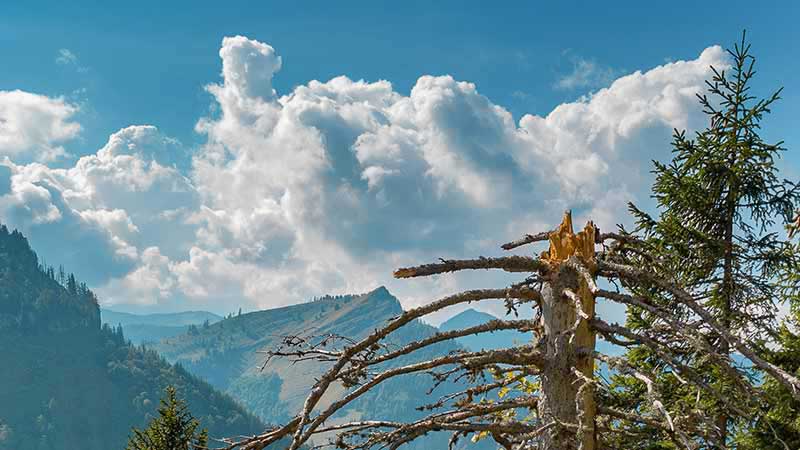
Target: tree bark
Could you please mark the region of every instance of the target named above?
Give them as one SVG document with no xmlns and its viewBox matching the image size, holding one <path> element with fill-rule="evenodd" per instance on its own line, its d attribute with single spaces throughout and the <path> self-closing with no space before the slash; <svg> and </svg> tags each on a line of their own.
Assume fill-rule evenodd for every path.
<svg viewBox="0 0 800 450">
<path fill-rule="evenodd" d="M 572 232 L 571 217 L 567 213 L 561 226 L 550 238 L 551 244 L 550 251 L 542 255 L 557 265 L 551 273 L 551 278 L 542 289 L 541 320 L 543 345 L 546 356 L 541 376 L 542 399 L 540 403 L 539 413 L 543 423 L 556 422 L 556 426 L 542 437 L 545 450 L 596 450 L 595 418 L 596 412 L 593 381 L 595 336 L 587 322 L 594 317 L 595 301 L 587 283 L 579 273 L 564 262 L 571 258 L 580 258 L 585 262 L 593 260 L 595 229 L 591 223 L 581 232 L 576 235 Z M 571 299 L 567 292 L 577 294 L 577 302 L 573 294 Z M 578 312 L 578 302 L 582 310 Z"/>
</svg>

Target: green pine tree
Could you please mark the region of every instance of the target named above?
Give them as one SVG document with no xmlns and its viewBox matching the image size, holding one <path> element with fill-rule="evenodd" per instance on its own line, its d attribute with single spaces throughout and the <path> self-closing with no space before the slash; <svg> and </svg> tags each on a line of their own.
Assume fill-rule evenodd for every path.
<svg viewBox="0 0 800 450">
<path fill-rule="evenodd" d="M 740 450 L 782 450 L 800 448 L 800 404 L 783 386 L 768 377 L 763 384 L 768 402 L 763 406 L 761 412 L 751 426 L 740 434 L 738 441 Z M 800 301 L 800 271 L 798 267 L 788 266 L 782 278 L 785 283 L 785 294 L 791 308 L 789 314 L 780 328 L 778 346 L 769 352 L 769 360 L 788 372 L 796 375 L 800 373 Z M 788 228 L 790 237 L 800 231 L 800 212 L 793 223 Z M 794 248 L 800 254 L 800 243 Z"/>
<path fill-rule="evenodd" d="M 783 450 L 800 448 L 800 402 L 796 401 L 786 389 L 771 379 L 766 379 L 764 386 L 768 403 L 764 405 L 751 426 L 741 432 L 737 440 L 737 450 Z M 772 353 L 771 362 L 794 374 L 800 374 L 800 336 L 784 325 L 781 329 L 780 347 Z M 800 323 L 800 315 L 796 311 L 787 321 L 796 328 Z"/>
<path fill-rule="evenodd" d="M 166 398 L 162 398 L 158 409 L 159 417 L 152 420 L 144 430 L 133 428 L 131 437 L 126 450 L 179 450 L 202 449 L 207 447 L 208 438 L 206 429 L 196 432 L 201 423 L 190 414 L 184 401 L 178 398 L 176 389 L 171 386 L 165 389 Z"/>
<path fill-rule="evenodd" d="M 781 297 L 781 285 L 778 280 L 782 269 L 796 264 L 796 257 L 791 245 L 775 228 L 779 224 L 790 222 L 800 198 L 797 185 L 781 178 L 775 161 L 783 150 L 782 143 L 766 143 L 760 135 L 762 120 L 779 97 L 780 91 L 760 100 L 750 92 L 755 60 L 743 33 L 742 42 L 729 51 L 732 61 L 731 71 L 713 70 L 713 79 L 707 82 L 708 95 L 697 95 L 710 124 L 692 138 L 676 129 L 673 142 L 673 160 L 667 165 L 655 162 L 653 196 L 658 205 L 658 217 L 653 217 L 631 204 L 630 208 L 662 275 L 690 288 L 721 324 L 765 350 L 766 343 L 777 339 L 777 302 Z M 689 385 L 681 383 L 670 370 L 658 364 L 659 359 L 646 348 L 628 350 L 628 359 L 645 371 L 658 374 L 658 388 L 670 409 L 691 417 L 694 411 L 712 411 L 714 426 L 706 431 L 708 439 L 700 448 L 728 448 L 733 446 L 734 432 L 749 427 L 749 421 L 729 411 L 713 397 L 703 397 Z M 727 395 L 732 395 L 734 378 L 710 357 L 687 343 L 675 347 L 672 351 L 704 377 L 707 383 Z M 619 443 L 624 448 L 653 449 L 675 449 L 674 443 L 661 431 L 631 424 L 637 436 L 630 442 Z M 631 377 L 615 376 L 615 382 L 633 390 L 610 400 L 647 409 L 651 402 L 643 385 Z M 643 310 L 629 311 L 628 327 L 653 333 L 658 327 L 658 320 Z M 731 353 L 727 343 L 710 330 L 702 330 L 711 349 L 727 358 Z M 671 308 L 676 317 L 691 319 L 690 311 L 663 297 L 661 306 Z M 760 376 L 750 369 L 742 368 L 739 374 L 751 378 Z M 740 407 L 757 415 L 758 407 L 742 402 Z"/>
</svg>

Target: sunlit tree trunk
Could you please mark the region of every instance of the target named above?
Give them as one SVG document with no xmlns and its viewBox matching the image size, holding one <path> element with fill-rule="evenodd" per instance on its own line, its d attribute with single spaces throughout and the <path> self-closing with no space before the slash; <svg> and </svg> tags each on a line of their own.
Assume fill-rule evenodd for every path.
<svg viewBox="0 0 800 450">
<path fill-rule="evenodd" d="M 542 290 L 541 320 L 543 345 L 547 361 L 542 369 L 541 384 L 542 400 L 538 411 L 544 423 L 556 422 L 552 432 L 543 434 L 544 448 L 548 450 L 592 450 L 596 449 L 595 422 L 596 408 L 593 383 L 595 335 L 590 329 L 588 321 L 594 317 L 595 302 L 586 282 L 569 262 L 574 258 L 580 258 L 584 263 L 593 261 L 594 253 L 595 227 L 590 223 L 576 235 L 572 231 L 571 215 L 567 212 L 559 229 L 550 235 L 550 250 L 541 256 L 556 266 Z"/>
</svg>

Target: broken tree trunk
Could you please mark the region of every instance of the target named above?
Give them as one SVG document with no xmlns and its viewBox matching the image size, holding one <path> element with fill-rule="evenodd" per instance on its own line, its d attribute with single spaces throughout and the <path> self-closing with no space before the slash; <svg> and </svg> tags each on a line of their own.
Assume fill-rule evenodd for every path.
<svg viewBox="0 0 800 450">
<path fill-rule="evenodd" d="M 590 221 L 580 233 L 573 233 L 571 214 L 567 211 L 560 226 L 549 235 L 550 249 L 542 254 L 542 260 L 549 261 L 552 268 L 547 271 L 548 279 L 542 290 L 541 319 L 542 333 L 539 339 L 546 353 L 546 362 L 542 368 L 541 381 L 542 400 L 538 409 L 543 423 L 555 422 L 555 426 L 543 438 L 543 448 L 547 450 L 596 450 L 595 418 L 596 412 L 593 383 L 595 336 L 587 322 L 595 317 L 595 300 L 584 277 L 575 270 L 575 265 L 569 263 L 575 257 L 588 267 L 594 268 L 594 247 L 597 230 Z"/>
</svg>

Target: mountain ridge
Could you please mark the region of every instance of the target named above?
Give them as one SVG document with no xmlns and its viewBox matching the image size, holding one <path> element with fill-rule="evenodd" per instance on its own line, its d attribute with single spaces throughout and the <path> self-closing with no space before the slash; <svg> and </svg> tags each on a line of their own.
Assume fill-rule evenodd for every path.
<svg viewBox="0 0 800 450">
<path fill-rule="evenodd" d="M 109 309 L 100 309 L 101 323 L 107 324 L 113 327 L 119 326 L 123 328 L 125 336 L 134 344 L 149 344 L 190 331 L 192 326 L 201 326 L 205 323 L 215 323 L 224 318 L 206 311 L 186 311 L 171 313 L 138 314 L 114 311 Z"/>
<path fill-rule="evenodd" d="M 223 319 L 223 317 L 208 311 L 194 310 L 182 311 L 170 313 L 155 313 L 141 314 L 117 311 L 105 308 L 100 309 L 102 322 L 111 325 L 120 324 L 124 325 L 133 323 L 138 324 L 167 325 L 177 326 L 182 325 L 197 325 L 201 324 L 207 319 L 213 322 L 218 321 Z"/>
<path fill-rule="evenodd" d="M 100 325 L 100 314 L 96 296 L 82 283 L 76 281 L 74 275 L 41 264 L 24 236 L 16 230 L 12 232 L 0 224 L 0 361 L 15 361 L 0 369 L 0 450 L 69 450 L 77 448 L 88 450 L 104 450 L 124 447 L 132 426 L 141 427 L 154 415 L 166 385 L 174 385 L 194 413 L 215 438 L 260 432 L 264 425 L 235 401 L 179 366 L 169 364 L 154 351 L 129 344 L 120 329 Z"/>
<path fill-rule="evenodd" d="M 353 340 L 361 339 L 404 311 L 400 303 L 385 287 L 381 286 L 365 294 L 353 295 L 326 296 L 310 302 L 233 316 L 199 330 L 195 335 L 186 334 L 169 338 L 153 346 L 170 361 L 179 363 L 189 371 L 236 398 L 267 422 L 281 423 L 289 419 L 288 415 L 300 409 L 309 389 L 327 366 L 317 362 L 304 361 L 294 363 L 284 359 L 273 359 L 265 367 L 262 352 L 275 349 L 281 343 L 281 337 L 289 335 L 310 338 L 315 335 L 332 335 L 345 336 Z M 405 378 L 391 379 L 350 404 L 343 413 L 332 418 L 330 424 L 365 417 L 380 417 L 389 420 L 412 420 L 423 416 L 415 407 L 428 402 L 444 391 L 454 392 L 457 386 L 446 383 L 432 397 L 419 390 L 424 375 L 412 375 Z M 416 320 L 391 334 L 386 344 L 395 346 L 422 339 L 439 331 L 435 327 Z M 423 350 L 420 354 L 401 358 L 396 364 L 404 364 L 464 349 L 456 343 L 444 342 Z M 441 433 L 406 447 L 412 449 L 447 448 L 448 435 Z M 322 400 L 320 407 L 325 407 L 345 390 L 340 386 Z M 468 446 L 476 450 L 484 450 L 483 442 Z M 323 436 L 315 444 L 325 443 Z"/>
</svg>

